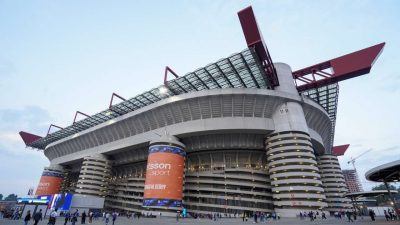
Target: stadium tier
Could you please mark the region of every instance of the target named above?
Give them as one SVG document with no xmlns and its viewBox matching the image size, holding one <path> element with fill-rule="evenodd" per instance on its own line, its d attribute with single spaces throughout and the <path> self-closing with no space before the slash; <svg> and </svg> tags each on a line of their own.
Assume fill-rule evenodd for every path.
<svg viewBox="0 0 400 225">
<path fill-rule="evenodd" d="M 239 12 L 239 17 L 247 43 L 247 49 L 200 68 L 183 76 L 179 76 L 167 66 L 163 84 L 130 99 L 123 99 L 119 96 L 123 101 L 73 124 L 42 137 L 25 132 L 19 133 L 27 146 L 43 150 L 44 154 L 50 161 L 50 166 L 45 168 L 39 187 L 39 194 L 69 192 L 88 197 L 95 207 L 127 212 L 140 212 L 144 210 L 167 213 L 185 209 L 189 213 L 218 213 L 235 215 L 254 212 L 279 213 L 283 216 L 294 216 L 300 212 L 312 210 L 339 211 L 351 209 L 350 201 L 345 196 L 347 189 L 337 158 L 337 151 L 344 153 L 345 149 L 333 147 L 334 134 L 340 81 L 369 73 L 373 64 L 384 47 L 383 43 L 293 72 L 288 64 L 273 62 L 258 27 L 251 6 Z M 174 75 L 174 79 L 168 81 L 168 75 Z"/>
</svg>

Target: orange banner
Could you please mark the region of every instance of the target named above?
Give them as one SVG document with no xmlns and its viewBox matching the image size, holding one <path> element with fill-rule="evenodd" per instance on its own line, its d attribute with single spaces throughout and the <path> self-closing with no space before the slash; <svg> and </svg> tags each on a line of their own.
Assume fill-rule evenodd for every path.
<svg viewBox="0 0 400 225">
<path fill-rule="evenodd" d="M 38 186 L 35 194 L 38 195 L 48 195 L 55 194 L 59 193 L 61 186 L 62 180 L 64 180 L 60 177 L 56 176 L 44 176 L 42 175 Z"/>
<path fill-rule="evenodd" d="M 182 200 L 183 183 L 184 167 L 184 157 L 178 154 L 163 152 L 158 152 L 149 154 L 148 159 L 146 177 L 144 192 L 144 199 L 167 199 Z"/>
</svg>

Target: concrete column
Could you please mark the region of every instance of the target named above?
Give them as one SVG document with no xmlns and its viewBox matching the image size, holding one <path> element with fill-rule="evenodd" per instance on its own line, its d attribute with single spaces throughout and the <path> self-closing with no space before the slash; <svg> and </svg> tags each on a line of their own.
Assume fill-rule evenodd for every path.
<svg viewBox="0 0 400 225">
<path fill-rule="evenodd" d="M 349 198 L 345 197 L 345 195 L 348 191 L 345 180 L 338 161 L 337 156 L 330 155 L 327 154 L 317 157 L 318 166 L 320 171 L 322 183 L 325 191 L 326 199 L 328 206 L 327 211 L 334 212 L 346 210 L 350 210 L 352 207 L 351 202 Z"/>
<path fill-rule="evenodd" d="M 36 190 L 36 195 L 47 195 L 56 194 L 60 192 L 63 181 L 64 175 L 64 169 L 62 166 L 53 164 L 48 167 L 45 167 L 42 174 L 39 184 Z"/>
<path fill-rule="evenodd" d="M 107 159 L 106 155 L 99 154 L 88 156 L 83 158 L 82 165 L 77 184 L 77 187 L 75 191 L 78 194 L 97 196 L 104 197 L 107 195 L 109 181 L 111 176 L 111 161 Z"/>
<path fill-rule="evenodd" d="M 287 102 L 280 105 L 273 115 L 273 119 L 275 124 L 275 131 L 267 137 L 266 141 L 267 161 L 271 182 L 275 211 L 286 217 L 293 217 L 301 211 L 305 211 L 323 209 L 328 205 L 324 202 L 326 197 L 325 197 L 315 156 L 302 106 L 296 102 Z M 275 90 L 292 94 L 298 94 L 297 90 L 293 81 L 291 69 L 287 64 L 277 63 L 275 66 L 279 79 L 280 85 Z"/>
<path fill-rule="evenodd" d="M 183 192 L 185 160 L 186 156 L 185 145 L 179 141 L 176 137 L 166 134 L 160 137 L 160 138 L 150 142 L 144 191 L 143 206 L 153 208 L 162 208 L 170 210 L 180 210 L 182 207 Z"/>
</svg>

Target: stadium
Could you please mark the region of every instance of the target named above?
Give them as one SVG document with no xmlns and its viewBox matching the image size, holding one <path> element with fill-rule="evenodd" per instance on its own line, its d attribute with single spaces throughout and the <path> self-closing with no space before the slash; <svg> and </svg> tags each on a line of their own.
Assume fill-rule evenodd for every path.
<svg viewBox="0 0 400 225">
<path fill-rule="evenodd" d="M 322 210 L 332 212 L 352 209 L 349 199 L 344 196 L 347 190 L 337 157 L 343 154 L 349 145 L 333 146 L 339 89 L 338 82 L 369 73 L 373 64 L 383 49 L 384 43 L 373 46 L 295 71 L 286 64 L 273 62 L 257 24 L 252 8 L 248 7 L 238 13 L 247 45 L 246 49 L 181 76 L 177 75 L 170 67 L 165 68 L 164 84 L 129 99 L 113 94 L 108 108 L 94 115 L 83 114 L 86 118 L 53 132 L 42 137 L 21 130 L 20 134 L 26 146 L 41 150 L 50 161 L 50 165 L 44 169 L 36 194 L 41 195 L 71 192 L 82 197 L 81 204 L 91 208 L 103 208 L 125 212 L 141 212 L 145 210 L 166 213 L 184 209 L 191 213 L 210 213 L 237 214 L 259 212 L 276 212 L 284 216 L 294 216 L 301 211 Z M 117 97 L 121 100 L 117 105 L 112 103 Z M 168 79 L 171 74 L 175 79 Z"/>
</svg>

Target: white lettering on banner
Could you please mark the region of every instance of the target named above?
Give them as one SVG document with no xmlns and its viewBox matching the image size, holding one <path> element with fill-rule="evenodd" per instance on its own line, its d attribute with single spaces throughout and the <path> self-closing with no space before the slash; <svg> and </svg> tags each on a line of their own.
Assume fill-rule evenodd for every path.
<svg viewBox="0 0 400 225">
<path fill-rule="evenodd" d="M 147 165 L 147 169 L 149 170 L 158 169 L 165 169 L 170 170 L 171 168 L 171 164 L 165 163 L 150 163 Z"/>
<path fill-rule="evenodd" d="M 145 190 L 165 190 L 166 188 L 166 184 L 146 184 L 145 186 Z"/>
<path fill-rule="evenodd" d="M 153 176 L 168 176 L 170 175 L 170 171 L 168 170 L 169 171 L 161 170 L 157 170 L 153 171 L 150 171 L 150 174 Z"/>
<path fill-rule="evenodd" d="M 42 187 L 44 188 L 45 187 L 49 187 L 50 185 L 50 183 L 48 182 L 44 183 L 38 183 L 40 184 L 37 186 Z"/>
</svg>

